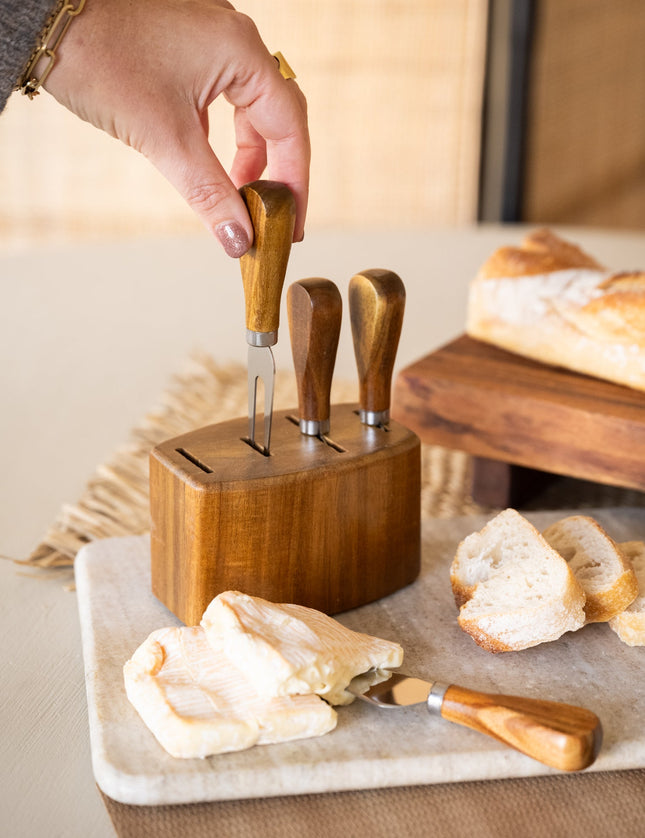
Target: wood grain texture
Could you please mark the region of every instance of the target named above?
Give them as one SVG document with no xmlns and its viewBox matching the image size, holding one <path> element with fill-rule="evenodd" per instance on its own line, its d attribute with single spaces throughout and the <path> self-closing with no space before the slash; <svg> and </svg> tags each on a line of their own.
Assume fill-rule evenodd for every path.
<svg viewBox="0 0 645 838">
<path fill-rule="evenodd" d="M 152 584 L 154 594 L 186 624 L 197 623 L 212 597 L 230 588 L 278 602 L 296 602 L 333 614 L 373 601 L 414 581 L 420 568 L 420 443 L 416 435 L 394 422 L 388 430 L 362 426 L 353 405 L 333 405 L 331 413 L 331 435 L 344 454 L 314 437 L 304 436 L 285 410 L 274 415 L 274 442 L 271 456 L 266 458 L 240 440 L 247 428 L 243 418 L 203 428 L 166 442 L 152 450 L 150 464 Z"/>
<path fill-rule="evenodd" d="M 422 441 L 465 451 L 476 456 L 612 485 L 645 490 L 645 394 L 619 385 L 537 363 L 464 336 L 462 336 L 401 371 L 395 382 L 393 416 L 418 434 Z"/>
<path fill-rule="evenodd" d="M 392 376 L 402 325 L 406 297 L 403 283 L 398 275 L 391 271 L 380 269 L 369 269 L 353 276 L 349 284 L 349 305 L 354 346 L 359 378 L 359 397 L 361 410 L 378 412 L 390 409 Z"/>
<path fill-rule="evenodd" d="M 330 417 L 330 394 L 342 319 L 342 298 L 336 285 L 329 280 L 321 278 L 311 278 L 292 283 L 287 292 L 287 306 L 293 358 L 298 390 L 299 419 L 317 422 L 326 422 Z"/>
<path fill-rule="evenodd" d="M 289 258 L 295 221 L 295 199 L 286 185 L 271 181 L 257 181 L 241 187 L 240 192 L 249 212 L 254 227 L 254 241 L 250 249 L 239 259 L 244 288 L 246 318 L 246 329 L 257 332 L 278 332 L 281 294 Z"/>
<path fill-rule="evenodd" d="M 599 718 L 592 712 L 584 708 L 556 702 L 521 697 L 483 693 L 452 685 L 446 692 L 441 709 L 441 714 L 444 719 L 469 727 L 493 737 L 543 763 L 563 771 L 579 771 L 591 765 L 599 752 L 602 741 L 602 728 Z"/>
</svg>

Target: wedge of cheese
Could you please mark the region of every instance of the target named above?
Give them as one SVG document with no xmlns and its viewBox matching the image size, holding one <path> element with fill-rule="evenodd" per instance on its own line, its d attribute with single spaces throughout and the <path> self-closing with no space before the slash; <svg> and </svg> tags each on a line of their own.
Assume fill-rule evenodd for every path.
<svg viewBox="0 0 645 838">
<path fill-rule="evenodd" d="M 345 689 L 354 677 L 369 670 L 383 670 L 381 681 L 390 676 L 388 671 L 401 665 L 404 652 L 399 644 L 350 630 L 332 618 L 316 610 L 295 604 L 276 604 L 234 591 L 228 591 L 217 596 L 205 611 L 201 622 L 211 647 L 219 654 L 224 654 L 251 679 L 258 693 L 267 697 L 315 693 L 331 704 L 348 704 L 355 698 Z"/>
<path fill-rule="evenodd" d="M 248 748 L 256 744 L 266 744 L 322 735 L 336 727 L 336 713 L 326 702 L 313 694 L 268 698 L 259 694 L 252 681 L 222 652 L 210 645 L 202 627 L 170 627 L 153 632 L 124 666 L 126 695 L 145 723 L 165 750 L 174 757 L 193 758 Z"/>
</svg>

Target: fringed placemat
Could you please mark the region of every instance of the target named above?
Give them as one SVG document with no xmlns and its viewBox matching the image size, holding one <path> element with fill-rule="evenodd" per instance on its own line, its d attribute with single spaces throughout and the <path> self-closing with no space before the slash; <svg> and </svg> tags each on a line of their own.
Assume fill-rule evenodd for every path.
<svg viewBox="0 0 645 838">
<path fill-rule="evenodd" d="M 149 530 L 148 459 L 150 450 L 161 441 L 200 427 L 245 415 L 247 408 L 247 379 L 245 367 L 235 364 L 220 365 L 207 355 L 197 355 L 190 358 L 185 370 L 173 380 L 168 390 L 162 396 L 158 407 L 150 412 L 133 430 L 128 441 L 106 462 L 99 466 L 76 503 L 63 506 L 52 526 L 26 561 L 30 565 L 42 568 L 70 567 L 79 549 L 88 542 L 107 537 L 141 534 Z M 423 446 L 422 463 L 422 514 L 428 518 L 478 513 L 482 509 L 471 501 L 468 494 L 470 461 L 468 455 L 432 446 Z M 294 407 L 298 402 L 294 376 L 285 372 L 276 375 L 275 404 L 277 409 Z M 335 382 L 332 392 L 333 403 L 356 401 L 357 385 L 346 382 Z"/>
</svg>

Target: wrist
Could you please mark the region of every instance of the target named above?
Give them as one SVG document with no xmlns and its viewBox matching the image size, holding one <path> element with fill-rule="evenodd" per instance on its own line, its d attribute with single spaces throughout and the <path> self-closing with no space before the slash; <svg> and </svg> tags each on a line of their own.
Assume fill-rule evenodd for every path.
<svg viewBox="0 0 645 838">
<path fill-rule="evenodd" d="M 17 83 L 15 88 L 32 99 L 39 94 L 39 89 L 45 82 L 55 63 L 59 46 L 74 18 L 80 14 L 84 7 L 86 0 L 59 0 L 47 21 Z"/>
</svg>

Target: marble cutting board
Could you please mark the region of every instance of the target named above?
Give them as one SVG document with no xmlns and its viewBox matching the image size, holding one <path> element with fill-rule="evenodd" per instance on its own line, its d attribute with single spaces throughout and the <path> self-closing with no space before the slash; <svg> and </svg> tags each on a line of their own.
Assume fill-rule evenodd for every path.
<svg viewBox="0 0 645 838">
<path fill-rule="evenodd" d="M 393 710 L 379 709 L 360 702 L 338 709 L 338 728 L 326 736 L 193 760 L 172 759 L 159 745 L 126 699 L 121 667 L 152 630 L 180 623 L 150 592 L 148 536 L 106 539 L 85 546 L 76 559 L 76 577 L 85 666 L 93 769 L 96 781 L 104 793 L 119 802 L 144 805 L 169 804 L 537 775 L 557 772 L 480 734 L 430 716 L 423 706 Z M 600 715 L 605 738 L 600 755 L 589 771 L 645 767 L 645 647 L 629 648 L 605 624 L 594 624 L 551 643 L 519 652 L 493 655 L 479 648 L 458 626 L 447 572 L 459 540 L 483 526 L 488 517 L 424 521 L 422 573 L 416 583 L 384 599 L 338 616 L 347 627 L 401 642 L 405 652 L 403 671 L 431 680 L 439 680 L 485 691 L 533 696 L 583 705 Z M 616 540 L 645 539 L 645 514 L 642 509 L 585 510 L 596 517 Z M 568 513 L 561 511 L 526 515 L 540 530 Z"/>
</svg>

